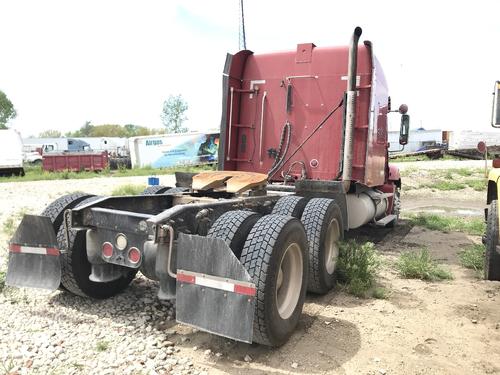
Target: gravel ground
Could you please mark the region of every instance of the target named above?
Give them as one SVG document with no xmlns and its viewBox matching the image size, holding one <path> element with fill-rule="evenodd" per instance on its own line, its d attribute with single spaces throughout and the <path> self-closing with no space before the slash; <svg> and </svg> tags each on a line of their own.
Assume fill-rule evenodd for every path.
<svg viewBox="0 0 500 375">
<path fill-rule="evenodd" d="M 0 374 L 231 374 L 238 373 L 252 375 L 268 373 L 279 374 L 450 374 L 465 373 L 469 374 L 500 373 L 500 311 L 498 307 L 500 284 L 478 280 L 472 271 L 465 270 L 457 264 L 456 255 L 460 248 L 481 240 L 459 233 L 446 233 L 410 230 L 403 222 L 395 231 L 376 229 L 377 247 L 389 265 L 401 250 L 424 246 L 429 247 L 438 259 L 446 259 L 456 279 L 439 284 L 402 279 L 389 267 L 382 272 L 380 282 L 390 292 L 386 300 L 359 299 L 340 291 L 333 291 L 322 297 L 308 296 L 298 328 L 288 343 L 277 349 L 239 343 L 193 329 L 175 322 L 175 307 L 167 303 L 162 303 L 156 298 L 157 284 L 142 277 L 137 277 L 125 292 L 106 301 L 89 300 L 58 291 L 51 293 L 6 288 L 0 296 Z M 147 177 L 124 177 L 75 180 L 0 183 L 0 226 L 24 210 L 39 214 L 47 204 L 63 194 L 78 191 L 106 195 L 118 186 L 126 184 L 146 184 Z M 479 167 L 475 161 L 471 165 L 460 162 L 438 162 L 441 168 Z M 173 176 L 160 176 L 162 185 L 173 185 Z M 428 205 L 432 197 L 427 191 L 420 199 L 421 205 Z M 0 264 L 5 262 L 7 246 L 1 246 Z M 422 162 L 422 168 L 434 168 L 436 162 Z M 5 244 L 9 237 L 0 231 L 0 244 Z M 413 200 L 403 194 L 402 199 Z M 371 232 L 367 238 L 374 239 Z"/>
<path fill-rule="evenodd" d="M 170 338 L 176 331 L 168 328 L 175 323 L 175 307 L 168 303 L 162 303 L 156 298 L 157 284 L 142 277 L 137 277 L 126 292 L 108 300 L 98 301 L 89 300 L 57 291 L 49 294 L 42 291 L 6 289 L 0 296 L 0 315 L 2 319 L 0 326 L 0 373 L 19 374 L 75 374 L 79 373 L 116 374 L 204 374 L 204 370 L 195 368 L 190 357 L 183 355 Z M 2 226 L 8 218 L 23 212 L 39 213 L 51 202 L 61 195 L 79 191 L 100 195 L 110 194 L 117 186 L 128 184 L 146 185 L 147 177 L 122 177 L 118 178 L 97 178 L 84 180 L 39 181 L 6 183 L 0 184 L 0 222 Z M 164 185 L 174 186 L 174 176 L 160 176 L 160 182 Z M 7 255 L 6 246 L 2 246 L 0 264 L 5 264 Z M 7 235 L 1 231 L 0 243 L 7 244 Z"/>
<path fill-rule="evenodd" d="M 0 327 L 0 370 L 10 374 L 77 374 L 81 373 L 108 374 L 203 374 L 207 372 L 194 368 L 192 359 L 188 356 L 184 356 L 176 346 L 176 340 L 171 338 L 175 331 L 167 328 L 173 325 L 174 315 L 174 307 L 168 303 L 160 303 L 156 298 L 157 286 L 143 278 L 137 278 L 125 292 L 111 299 L 101 301 L 89 300 L 64 293 L 39 294 L 30 290 L 8 290 L 0 296 L 1 312 L 3 323 Z"/>
</svg>

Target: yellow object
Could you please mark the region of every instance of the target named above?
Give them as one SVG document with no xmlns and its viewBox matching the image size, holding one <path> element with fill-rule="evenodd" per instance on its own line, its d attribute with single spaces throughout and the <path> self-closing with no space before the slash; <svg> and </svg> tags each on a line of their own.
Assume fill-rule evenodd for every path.
<svg viewBox="0 0 500 375">
<path fill-rule="evenodd" d="M 500 186 L 499 182 L 500 178 L 500 168 L 491 168 L 488 174 L 488 191 L 487 195 L 488 199 L 487 203 L 489 204 L 490 202 L 490 197 L 494 196 L 499 197 L 500 197 Z M 496 190 L 496 192 L 495 193 L 489 190 L 493 189 L 493 185 Z M 500 209 L 499 211 L 499 223 L 500 221 Z M 490 181 L 494 183 L 492 185 Z"/>
</svg>

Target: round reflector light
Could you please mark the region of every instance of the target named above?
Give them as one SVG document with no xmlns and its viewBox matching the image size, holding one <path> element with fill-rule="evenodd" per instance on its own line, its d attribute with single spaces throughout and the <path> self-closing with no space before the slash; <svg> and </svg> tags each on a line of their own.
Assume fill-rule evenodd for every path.
<svg viewBox="0 0 500 375">
<path fill-rule="evenodd" d="M 139 250 L 135 247 L 131 247 L 128 252 L 128 259 L 131 263 L 138 264 L 141 259 L 141 254 Z"/>
<path fill-rule="evenodd" d="M 115 244 L 119 251 L 120 250 L 124 250 L 127 246 L 128 243 L 127 238 L 124 234 L 120 233 L 116 236 L 115 240 Z"/>
<path fill-rule="evenodd" d="M 102 245 L 102 254 L 105 258 L 109 258 L 112 257 L 113 253 L 113 245 L 109 242 L 104 242 Z"/>
</svg>

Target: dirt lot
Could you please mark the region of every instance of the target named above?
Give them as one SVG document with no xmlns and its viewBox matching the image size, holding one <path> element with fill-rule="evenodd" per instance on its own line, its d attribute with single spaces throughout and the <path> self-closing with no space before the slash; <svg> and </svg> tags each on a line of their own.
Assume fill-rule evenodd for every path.
<svg viewBox="0 0 500 375">
<path fill-rule="evenodd" d="M 0 358 L 5 372 L 32 373 L 103 373 L 152 373 L 273 374 L 500 374 L 500 283 L 479 280 L 473 271 L 461 268 L 456 253 L 467 245 L 480 242 L 480 238 L 456 232 L 442 233 L 411 226 L 403 221 L 396 229 L 365 229 L 349 234 L 354 237 L 372 239 L 385 261 L 379 282 L 389 291 L 388 299 L 359 299 L 337 289 L 322 297 L 308 296 L 299 328 L 287 344 L 277 349 L 239 343 L 197 331 L 169 320 L 161 304 L 154 301 L 154 283 L 138 278 L 125 293 L 109 300 L 93 303 L 58 292 L 43 295 L 30 291 L 22 291 L 22 298 L 8 294 L 0 298 Z M 116 186 L 127 183 L 144 184 L 146 177 L 115 179 L 111 178 L 71 181 L 48 181 L 0 184 L 0 224 L 24 208 L 36 213 L 61 194 L 78 190 L 96 194 L 107 194 Z M 485 193 L 467 188 L 461 191 L 437 191 L 428 188 L 403 190 L 403 208 L 407 211 L 440 207 L 453 214 L 463 208 L 477 215 L 482 210 Z M 446 265 L 455 278 L 451 281 L 431 282 L 401 279 L 392 266 L 400 251 L 427 246 L 435 258 Z M 164 358 L 157 352 L 173 345 L 175 362 Z M 95 350 L 96 343 L 108 338 L 109 347 L 104 350 Z M 456 164 L 452 168 L 481 167 L 477 164 Z M 47 346 L 43 342 L 45 332 L 50 332 Z M 434 163 L 423 169 L 443 168 Z M 48 363 L 41 357 L 51 352 Z M 8 238 L 2 233 L 0 240 L 4 243 Z M 164 184 L 172 183 L 162 176 Z M 404 164 L 402 169 L 414 167 Z"/>
</svg>

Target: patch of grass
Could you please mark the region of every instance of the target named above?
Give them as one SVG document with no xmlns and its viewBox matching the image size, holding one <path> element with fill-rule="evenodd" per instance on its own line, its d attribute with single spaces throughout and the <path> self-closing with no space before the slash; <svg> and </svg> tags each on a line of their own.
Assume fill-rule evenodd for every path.
<svg viewBox="0 0 500 375">
<path fill-rule="evenodd" d="M 465 183 L 457 181 L 443 180 L 440 180 L 422 185 L 422 187 L 424 187 L 445 191 L 460 190 L 465 189 L 467 185 Z"/>
<path fill-rule="evenodd" d="M 118 187 L 113 190 L 111 194 L 113 196 L 136 195 L 138 195 L 144 191 L 146 187 L 146 185 L 125 184 Z"/>
<path fill-rule="evenodd" d="M 453 170 L 454 172 L 455 173 L 461 176 L 465 177 L 469 177 L 476 173 L 476 169 L 466 168 L 459 168 Z"/>
<path fill-rule="evenodd" d="M 396 264 L 397 269 L 402 277 L 412 279 L 418 279 L 430 281 L 444 280 L 448 280 L 453 278 L 452 274 L 447 270 L 443 268 L 434 261 L 429 253 L 428 249 L 424 248 L 419 251 L 413 252 L 405 252 L 401 254 Z"/>
<path fill-rule="evenodd" d="M 74 362 L 70 365 L 74 368 L 81 371 L 82 370 L 83 370 L 85 366 L 84 365 L 77 362 Z"/>
<path fill-rule="evenodd" d="M 454 155 L 452 155 L 445 153 L 442 158 L 442 160 L 460 160 L 458 161 L 465 160 L 469 160 L 469 159 L 462 157 Z"/>
<path fill-rule="evenodd" d="M 409 219 L 410 224 L 424 227 L 428 229 L 446 232 L 453 231 L 458 231 L 473 235 L 482 235 L 485 230 L 485 224 L 483 218 L 466 218 L 447 216 L 443 216 L 434 214 L 422 213 L 409 216 L 408 221 Z"/>
<path fill-rule="evenodd" d="M 2 230 L 5 235 L 9 238 L 13 235 L 19 223 L 24 215 L 30 212 L 31 211 L 27 208 L 22 208 L 7 218 L 4 222 L 2 226 Z"/>
<path fill-rule="evenodd" d="M 108 350 L 109 348 L 109 342 L 107 341 L 101 340 L 96 343 L 96 350 L 99 352 L 103 352 Z"/>
<path fill-rule="evenodd" d="M 415 166 L 410 166 L 400 171 L 400 175 L 403 177 L 407 177 L 418 172 L 419 172 L 419 168 L 418 168 Z"/>
<path fill-rule="evenodd" d="M 2 231 L 10 238 L 13 234 L 15 230 L 15 223 L 16 221 L 14 216 L 9 216 L 4 222 L 2 227 Z"/>
<path fill-rule="evenodd" d="M 25 168 L 25 176 L 0 177 L 0 182 L 14 182 L 31 181 L 48 180 L 71 179 L 84 179 L 100 177 L 107 177 L 114 176 L 118 177 L 133 176 L 140 176 L 159 175 L 172 174 L 176 172 L 191 172 L 196 173 L 209 170 L 216 170 L 216 164 L 205 164 L 207 165 L 193 166 L 181 166 L 169 168 L 159 169 L 148 167 L 130 169 L 122 168 L 115 170 L 106 169 L 100 172 L 87 171 L 73 172 L 68 171 L 52 172 L 43 171 L 41 166 L 34 166 Z"/>
<path fill-rule="evenodd" d="M 340 255 L 338 261 L 339 281 L 346 285 L 346 288 L 349 293 L 359 297 L 366 297 L 368 291 L 373 287 L 377 273 L 381 264 L 379 257 L 376 252 L 373 243 L 367 242 L 363 244 L 359 244 L 351 240 L 341 244 Z"/>
<path fill-rule="evenodd" d="M 15 367 L 15 364 L 12 357 L 10 356 L 4 360 L 0 363 L 0 369 L 2 372 L 2 374 L 11 374 L 12 369 Z"/>
<path fill-rule="evenodd" d="M 487 181 L 483 178 L 479 178 L 475 179 L 469 179 L 464 181 L 466 185 L 470 187 L 476 191 L 486 191 L 487 187 Z"/>
<path fill-rule="evenodd" d="M 0 293 L 2 293 L 5 287 L 5 284 L 6 272 L 3 268 L 1 271 L 0 269 Z"/>
<path fill-rule="evenodd" d="M 460 251 L 458 255 L 462 266 L 469 269 L 472 269 L 478 273 L 478 275 L 482 275 L 484 268 L 485 245 L 479 244 L 475 244 L 467 247 L 461 251 Z"/>
<path fill-rule="evenodd" d="M 387 299 L 388 297 L 388 292 L 386 288 L 380 287 L 375 287 L 372 291 L 372 297 L 376 299 Z"/>
</svg>

